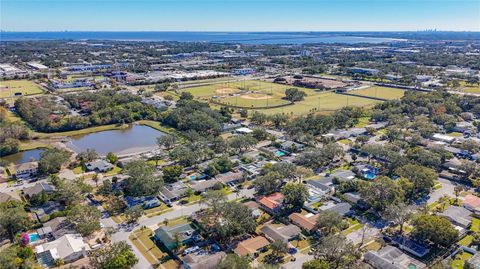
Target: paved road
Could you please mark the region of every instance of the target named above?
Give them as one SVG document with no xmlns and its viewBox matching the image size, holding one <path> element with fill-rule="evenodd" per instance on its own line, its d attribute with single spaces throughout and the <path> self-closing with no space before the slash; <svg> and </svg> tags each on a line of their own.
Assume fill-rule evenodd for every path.
<svg viewBox="0 0 480 269">
<path fill-rule="evenodd" d="M 154 230 L 158 228 L 158 224 L 163 222 L 166 219 L 173 219 L 184 216 L 189 216 L 203 208 L 206 206 L 198 204 L 191 204 L 193 205 L 183 206 L 177 205 L 173 207 L 173 210 L 160 215 L 154 216 L 149 218 L 145 217 L 139 220 L 138 224 L 134 227 L 122 228 L 111 236 L 113 242 L 126 241 L 132 246 L 134 252 L 139 260 L 134 269 L 148 269 L 153 268 L 145 258 L 132 243 L 129 239 L 130 233 L 134 230 L 144 226 Z M 243 197 L 253 197 L 254 189 L 243 189 L 238 193 L 233 193 L 227 196 L 227 200 L 234 200 Z M 110 227 L 117 228 L 118 226 L 110 217 L 101 219 L 101 223 L 106 227 Z M 99 208 L 102 212 L 103 208 L 99 207 Z"/>
</svg>

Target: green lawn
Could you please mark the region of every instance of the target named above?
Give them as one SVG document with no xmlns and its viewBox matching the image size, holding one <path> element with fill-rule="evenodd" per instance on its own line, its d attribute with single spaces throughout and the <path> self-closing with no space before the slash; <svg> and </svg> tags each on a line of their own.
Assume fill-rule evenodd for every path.
<svg viewBox="0 0 480 269">
<path fill-rule="evenodd" d="M 373 86 L 368 88 L 351 91 L 350 93 L 356 94 L 364 96 L 380 98 L 389 100 L 398 99 L 399 99 L 404 96 L 405 90 L 396 88 L 385 87 L 377 86 Z"/>
<path fill-rule="evenodd" d="M 164 252 L 153 242 L 151 238 L 153 234 L 152 230 L 148 229 L 141 229 L 133 232 L 129 237 L 131 241 L 147 260 L 150 264 L 155 265 L 159 264 L 162 260 L 168 259 L 168 253 Z"/>
<path fill-rule="evenodd" d="M 216 101 L 225 101 L 233 105 L 237 104 L 248 108 L 252 107 L 265 106 L 267 102 L 267 96 L 269 105 L 280 104 L 287 103 L 283 98 L 285 89 L 293 87 L 291 86 L 256 80 L 252 81 L 224 83 L 212 85 L 189 88 L 184 90 L 193 94 L 197 99 L 210 100 L 214 95 Z M 358 97 L 342 95 L 331 92 L 322 92 L 311 89 L 295 87 L 304 91 L 308 95 L 301 101 L 299 101 L 294 104 L 278 108 L 262 109 L 261 111 L 267 114 L 271 114 L 282 113 L 294 115 L 302 115 L 311 112 L 331 112 L 339 109 L 345 106 L 355 106 L 359 107 L 370 106 L 380 102 L 375 100 Z M 240 88 L 250 91 L 245 97 L 233 95 L 240 92 Z"/>
<path fill-rule="evenodd" d="M 456 258 L 452 260 L 452 264 L 451 265 L 453 269 L 463 269 L 464 267 L 465 261 L 466 261 L 472 257 L 473 255 L 469 253 L 465 252 L 464 251 L 461 255 L 459 254 L 458 254 L 454 257 Z"/>
<path fill-rule="evenodd" d="M 463 81 L 460 81 L 461 89 L 461 91 L 469 93 L 475 93 L 480 94 L 480 84 L 476 84 L 472 85 L 473 84 L 467 84 Z"/>
<path fill-rule="evenodd" d="M 16 97 L 14 93 L 21 93 L 21 95 L 28 95 L 39 94 L 43 93 L 43 90 L 36 84 L 32 81 L 26 80 L 8 80 L 6 81 L 0 81 L 0 98 L 7 98 Z"/>
</svg>

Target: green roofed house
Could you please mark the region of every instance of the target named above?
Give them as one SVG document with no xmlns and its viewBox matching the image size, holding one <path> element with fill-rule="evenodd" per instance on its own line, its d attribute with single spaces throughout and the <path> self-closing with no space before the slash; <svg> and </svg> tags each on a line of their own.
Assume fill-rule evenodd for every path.
<svg viewBox="0 0 480 269">
<path fill-rule="evenodd" d="M 186 223 L 170 227 L 166 226 L 162 226 L 156 230 L 154 236 L 155 240 L 164 244 L 166 248 L 170 250 L 175 249 L 176 245 L 175 235 L 178 234 L 180 241 L 184 244 L 189 243 L 192 239 L 192 238 L 195 233 L 195 230 L 190 224 Z"/>
</svg>

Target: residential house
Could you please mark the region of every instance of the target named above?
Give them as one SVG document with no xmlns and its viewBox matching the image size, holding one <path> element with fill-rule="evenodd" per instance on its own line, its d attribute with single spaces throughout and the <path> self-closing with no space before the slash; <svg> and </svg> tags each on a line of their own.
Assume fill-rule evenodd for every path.
<svg viewBox="0 0 480 269">
<path fill-rule="evenodd" d="M 13 173 L 17 179 L 26 179 L 31 178 L 36 176 L 38 172 L 38 162 L 33 161 L 35 162 L 29 162 L 18 164 L 14 166 L 14 173 Z"/>
<path fill-rule="evenodd" d="M 440 215 L 445 217 L 451 221 L 452 223 L 465 229 L 469 227 L 473 219 L 471 211 L 463 207 L 455 206 L 451 205 L 443 212 L 438 215 Z"/>
<path fill-rule="evenodd" d="M 67 221 L 65 217 L 57 217 L 45 223 L 44 223 L 42 228 L 37 229 L 37 232 L 41 238 L 45 238 L 52 237 L 56 239 L 58 239 L 63 236 L 67 234 L 75 234 L 76 232 L 72 224 Z"/>
<path fill-rule="evenodd" d="M 160 206 L 161 202 L 154 196 L 145 196 L 137 197 L 127 196 L 123 199 L 125 199 L 126 203 L 129 208 L 136 206 L 142 206 L 142 208 L 147 209 L 148 209 Z"/>
<path fill-rule="evenodd" d="M 86 163 L 85 166 L 88 172 L 89 171 L 102 172 L 106 172 L 111 170 L 115 167 L 112 164 L 105 160 L 99 159 Z"/>
<path fill-rule="evenodd" d="M 262 198 L 258 200 L 258 202 L 261 206 L 262 209 L 269 213 L 274 215 L 279 214 L 282 208 L 284 196 L 280 193 L 275 193 L 270 195 L 262 197 Z"/>
<path fill-rule="evenodd" d="M 306 232 L 311 233 L 315 230 L 316 224 L 317 218 L 318 220 L 318 215 L 313 214 L 309 213 L 305 215 L 303 215 L 299 213 L 291 213 L 293 214 L 289 215 L 289 219 L 292 223 L 296 225 Z"/>
<path fill-rule="evenodd" d="M 244 177 L 242 172 L 228 172 L 226 173 L 220 174 L 215 177 L 215 179 L 221 182 L 225 185 L 236 184 L 238 184 L 244 181 Z"/>
<path fill-rule="evenodd" d="M 260 206 L 257 202 L 253 201 L 250 201 L 242 203 L 250 209 L 253 217 L 256 218 L 260 217 L 262 215 L 262 211 L 260 209 L 259 210 Z"/>
<path fill-rule="evenodd" d="M 160 228 L 156 229 L 154 233 L 155 233 L 154 237 L 157 241 L 162 243 L 167 248 L 170 250 L 174 249 L 176 246 L 176 241 L 175 236 L 180 236 L 180 241 L 184 244 L 191 242 L 194 234 L 196 233 L 194 228 L 188 223 L 183 224 L 179 224 L 171 227 L 167 226 L 161 226 Z"/>
<path fill-rule="evenodd" d="M 426 265 L 415 259 L 407 255 L 397 248 L 392 246 L 387 246 L 377 251 L 368 251 L 364 256 L 365 261 L 375 269 L 406 269 L 415 268 L 419 269 L 426 268 Z"/>
<path fill-rule="evenodd" d="M 305 146 L 303 144 L 288 140 L 282 143 L 281 144 L 281 149 L 286 151 L 289 152 L 294 152 L 301 151 L 303 150 Z"/>
<path fill-rule="evenodd" d="M 476 269 L 480 269 L 480 253 L 478 252 L 474 255 L 468 260 L 466 262 L 470 267 L 468 268 Z"/>
<path fill-rule="evenodd" d="M 22 192 L 25 198 L 28 199 L 32 198 L 33 196 L 41 194 L 43 192 L 47 193 L 52 193 L 54 192 L 54 188 L 52 185 L 42 182 L 40 182 L 30 187 L 27 187 L 22 190 Z"/>
<path fill-rule="evenodd" d="M 354 172 L 349 170 L 346 170 L 341 169 L 337 170 L 332 174 L 329 176 L 336 179 L 340 181 L 349 181 L 353 180 L 356 176 Z"/>
<path fill-rule="evenodd" d="M 325 204 L 318 208 L 322 211 L 332 211 L 337 213 L 342 216 L 347 216 L 353 214 L 352 207 L 349 203 L 343 202 L 338 203 L 330 201 L 331 202 L 329 202 Z"/>
<path fill-rule="evenodd" d="M 66 263 L 70 263 L 87 256 L 87 253 L 90 249 L 88 245 L 84 242 L 82 237 L 78 234 L 67 234 L 55 240 L 35 247 L 35 252 L 37 259 L 39 263 L 44 266 L 53 267 L 56 260 L 62 260 Z"/>
<path fill-rule="evenodd" d="M 188 188 L 183 182 L 179 181 L 178 181 L 174 183 L 166 184 L 160 191 L 159 197 L 167 204 L 171 204 L 171 202 L 178 200 L 182 198 L 186 195 Z"/>
<path fill-rule="evenodd" d="M 479 214 L 480 216 L 480 198 L 477 196 L 469 194 L 470 195 L 465 196 L 462 203 L 463 207 L 464 207 L 476 214 Z"/>
<path fill-rule="evenodd" d="M 270 223 L 271 224 L 267 224 L 261 228 L 261 232 L 264 234 L 266 238 L 271 240 L 273 242 L 278 240 L 283 242 L 286 243 L 297 238 L 300 234 L 301 232 L 300 228 L 292 224 L 288 225 L 284 225 L 282 224 L 277 226 Z"/>
<path fill-rule="evenodd" d="M 50 215 L 56 212 L 64 211 L 64 207 L 59 203 L 54 201 L 48 201 L 39 207 L 34 208 L 33 210 L 39 221 L 41 221 L 48 217 Z"/>
<path fill-rule="evenodd" d="M 220 262 L 226 255 L 226 253 L 221 251 L 221 252 L 212 253 L 200 255 L 195 253 L 189 254 L 183 257 L 182 262 L 183 268 L 188 269 L 215 269 L 216 267 Z"/>
<path fill-rule="evenodd" d="M 16 193 L 9 194 L 11 193 L 6 193 L 0 192 L 0 203 L 6 203 L 4 202 L 14 201 L 19 202 L 22 200 L 19 197 L 18 198 Z"/>
<path fill-rule="evenodd" d="M 242 128 L 235 129 L 235 132 L 239 134 L 250 134 L 254 131 L 246 127 L 240 127 Z"/>
<path fill-rule="evenodd" d="M 198 193 L 204 192 L 208 190 L 213 189 L 216 184 L 218 183 L 222 184 L 223 183 L 216 179 L 210 179 L 212 180 L 208 180 L 196 181 L 190 182 L 190 187 L 196 192 L 200 192 Z"/>
<path fill-rule="evenodd" d="M 270 244 L 268 240 L 265 237 L 261 236 L 257 236 L 240 242 L 235 249 L 234 252 L 241 256 L 253 256 L 260 253 L 261 252 L 265 251 L 267 246 Z"/>
<path fill-rule="evenodd" d="M 454 137 L 442 134 L 437 133 L 432 136 L 433 141 L 434 140 L 439 141 L 451 144 L 452 143 L 457 139 Z"/>
</svg>

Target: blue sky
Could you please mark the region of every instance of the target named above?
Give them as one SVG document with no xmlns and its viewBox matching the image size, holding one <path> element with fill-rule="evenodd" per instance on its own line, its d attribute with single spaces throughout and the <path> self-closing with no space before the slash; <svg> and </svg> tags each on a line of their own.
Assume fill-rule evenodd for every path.
<svg viewBox="0 0 480 269">
<path fill-rule="evenodd" d="M 0 29 L 11 31 L 61 31 L 65 30 L 78 31 L 333 31 L 422 30 L 427 29 L 480 31 L 480 0 L 288 0 L 132 0 L 0 0 L 1 8 Z"/>
</svg>

